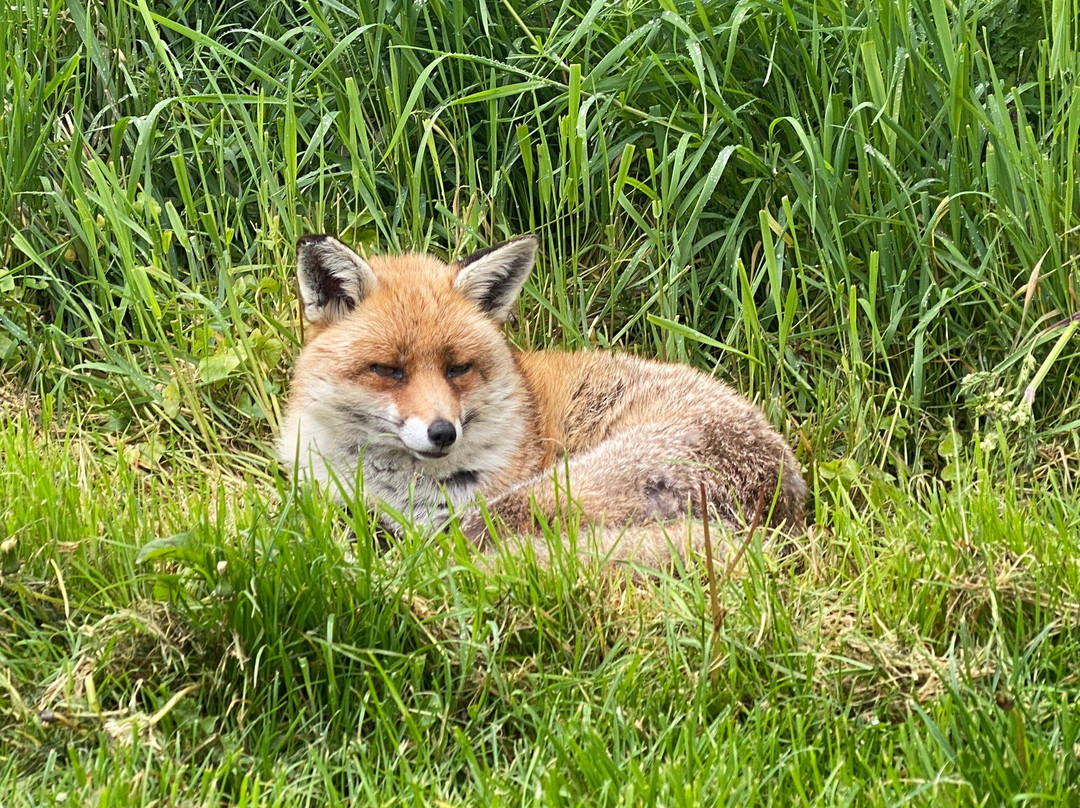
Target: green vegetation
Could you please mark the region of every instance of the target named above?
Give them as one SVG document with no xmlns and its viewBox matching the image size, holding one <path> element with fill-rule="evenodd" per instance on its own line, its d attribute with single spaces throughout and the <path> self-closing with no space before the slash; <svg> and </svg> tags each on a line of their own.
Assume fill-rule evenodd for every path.
<svg viewBox="0 0 1080 808">
<path fill-rule="evenodd" d="M 1076 805 L 1080 775 L 1080 467 L 1080 89 L 1080 5 L 1074 0 L 497 3 L 81 0 L 9 0 L 0 18 L 0 805 L 617 804 Z M 268 453 L 299 339 L 290 257 L 296 237 L 325 230 L 368 252 L 421 249 L 453 257 L 527 230 L 541 237 L 541 258 L 511 334 L 518 345 L 616 346 L 709 369 L 757 400 L 795 447 L 812 486 L 815 526 L 784 549 L 756 535 L 738 574 L 711 580 L 721 611 L 713 613 L 705 564 L 646 581 L 620 581 L 567 558 L 549 571 L 508 557 L 481 571 L 456 536 L 408 535 L 385 556 L 372 553 L 362 509 L 349 517 L 286 479 Z"/>
</svg>

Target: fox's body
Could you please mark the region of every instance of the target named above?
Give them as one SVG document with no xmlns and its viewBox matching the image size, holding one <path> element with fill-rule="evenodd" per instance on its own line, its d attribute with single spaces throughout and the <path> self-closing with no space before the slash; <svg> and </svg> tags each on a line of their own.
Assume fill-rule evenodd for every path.
<svg viewBox="0 0 1080 808">
<path fill-rule="evenodd" d="M 418 522 L 437 526 L 481 497 L 495 520 L 517 537 L 535 532 L 537 515 L 552 521 L 576 513 L 584 524 L 604 525 L 605 551 L 654 563 L 664 560 L 671 544 L 657 526 L 700 515 L 699 484 L 704 484 L 713 517 L 735 527 L 749 522 L 762 498 L 773 523 L 801 527 L 806 489 L 791 450 L 755 407 L 724 384 L 686 366 L 650 361 L 619 353 L 546 351 L 527 353 L 510 348 L 500 329 L 534 262 L 535 240 L 519 239 L 451 266 L 424 254 L 372 259 L 370 265 L 331 237 L 307 237 L 297 246 L 301 294 L 312 333 L 298 361 L 279 447 L 282 458 L 315 477 L 348 491 L 361 479 L 365 497 Z M 473 509 L 462 526 L 478 542 L 486 536 L 484 518 Z"/>
</svg>

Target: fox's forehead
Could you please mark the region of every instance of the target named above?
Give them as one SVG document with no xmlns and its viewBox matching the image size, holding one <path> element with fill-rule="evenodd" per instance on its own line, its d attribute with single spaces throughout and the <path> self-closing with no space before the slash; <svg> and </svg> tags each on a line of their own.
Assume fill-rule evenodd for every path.
<svg viewBox="0 0 1080 808">
<path fill-rule="evenodd" d="M 379 288 L 393 288 L 399 286 L 416 288 L 429 285 L 433 287 L 450 287 L 457 273 L 457 268 L 442 261 L 431 255 L 420 253 L 408 253 L 399 255 L 383 256 L 377 255 L 367 259 L 379 282 Z"/>
<path fill-rule="evenodd" d="M 446 265 L 419 255 L 415 273 L 396 265 L 392 274 L 383 275 L 374 259 L 371 265 L 380 282 L 363 301 L 340 321 L 326 328 L 315 341 L 319 352 L 334 356 L 337 364 L 344 366 L 350 363 L 419 364 L 439 365 L 447 361 L 462 362 L 479 361 L 496 346 L 504 344 L 499 327 L 453 285 L 454 272 Z M 404 256 L 386 260 L 386 264 L 398 264 Z"/>
</svg>

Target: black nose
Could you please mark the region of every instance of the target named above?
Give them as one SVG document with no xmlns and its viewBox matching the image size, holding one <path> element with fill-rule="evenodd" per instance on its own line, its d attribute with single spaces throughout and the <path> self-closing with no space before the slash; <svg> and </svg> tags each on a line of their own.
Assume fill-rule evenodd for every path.
<svg viewBox="0 0 1080 808">
<path fill-rule="evenodd" d="M 427 432 L 429 440 L 440 449 L 444 449 L 456 442 L 457 432 L 454 424 L 446 420 L 437 420 L 429 426 Z"/>
</svg>

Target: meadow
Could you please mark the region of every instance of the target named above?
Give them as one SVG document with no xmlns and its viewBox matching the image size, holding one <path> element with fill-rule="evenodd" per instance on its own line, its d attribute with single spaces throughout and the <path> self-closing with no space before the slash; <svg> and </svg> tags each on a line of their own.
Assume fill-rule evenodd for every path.
<svg viewBox="0 0 1080 808">
<path fill-rule="evenodd" d="M 257 0 L 222 4 L 182 0 L 8 0 L 0 14 L 0 806 L 689 805 L 1080 805 L 1080 184 L 1080 0 L 503 0 Z M 329 231 L 368 254 L 417 249 L 452 259 L 526 231 L 540 238 L 540 261 L 507 334 L 516 345 L 623 350 L 697 365 L 754 399 L 795 448 L 811 488 L 811 528 L 790 540 L 755 532 L 737 569 L 709 574 L 705 562 L 622 582 L 566 554 L 548 568 L 505 554 L 481 570 L 456 531 L 433 537 L 410 531 L 385 554 L 373 549 L 370 515 L 296 487 L 270 450 L 301 338 L 291 259 L 297 237 Z"/>
</svg>

